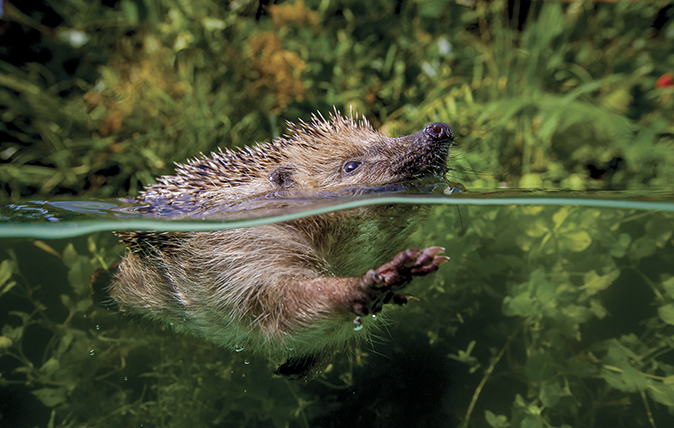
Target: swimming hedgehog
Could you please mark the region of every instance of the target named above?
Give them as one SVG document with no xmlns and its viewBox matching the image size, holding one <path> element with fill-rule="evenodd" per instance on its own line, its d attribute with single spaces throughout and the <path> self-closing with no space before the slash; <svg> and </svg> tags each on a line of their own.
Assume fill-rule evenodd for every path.
<svg viewBox="0 0 674 428">
<path fill-rule="evenodd" d="M 280 364 L 277 373 L 302 381 L 311 380 L 356 331 L 370 326 L 366 316 L 378 313 L 386 304 L 405 304 L 409 296 L 399 293 L 413 278 L 435 272 L 448 258 L 439 254 L 445 250 L 437 246 L 399 251 L 426 213 L 426 209 L 415 205 L 381 205 L 327 213 L 275 224 L 228 230 L 183 233 L 125 232 L 117 234 L 129 249 L 113 276 L 108 291 L 120 310 L 171 324 L 177 331 L 188 332 L 230 349 L 244 349 L 266 356 Z M 268 143 L 205 155 L 178 166 L 175 175 L 163 177 L 140 193 L 136 203 L 149 207 L 211 206 L 284 189 L 329 190 L 361 186 L 370 187 L 427 179 L 442 180 L 447 170 L 447 159 L 453 137 L 452 129 L 444 123 L 433 123 L 411 135 L 392 139 L 374 130 L 365 118 L 345 117 L 336 111 L 327 120 L 318 114 L 310 123 L 288 124 L 289 134 Z"/>
</svg>

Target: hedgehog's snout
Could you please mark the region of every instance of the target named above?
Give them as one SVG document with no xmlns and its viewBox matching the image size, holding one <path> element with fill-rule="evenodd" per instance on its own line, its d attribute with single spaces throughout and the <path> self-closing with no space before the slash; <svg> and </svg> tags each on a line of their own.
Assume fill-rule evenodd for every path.
<svg viewBox="0 0 674 428">
<path fill-rule="evenodd" d="M 440 122 L 436 122 L 428 125 L 424 128 L 424 132 L 427 136 L 436 140 L 453 140 L 454 134 L 450 126 L 444 123 Z"/>
<path fill-rule="evenodd" d="M 454 134 L 449 125 L 441 122 L 435 122 L 428 125 L 421 130 L 414 134 L 396 139 L 401 144 L 400 147 L 403 148 L 403 154 L 397 158 L 397 162 L 393 166 L 393 170 L 407 179 L 413 179 L 428 176 L 435 176 L 444 174 L 447 168 L 446 164 L 449 150 Z"/>
</svg>

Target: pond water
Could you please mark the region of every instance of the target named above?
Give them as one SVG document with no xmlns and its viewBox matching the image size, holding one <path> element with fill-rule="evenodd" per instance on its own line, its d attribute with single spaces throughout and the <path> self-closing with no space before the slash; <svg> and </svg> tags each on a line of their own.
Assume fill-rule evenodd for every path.
<svg viewBox="0 0 674 428">
<path fill-rule="evenodd" d="M 220 427 L 539 427 L 672 426 L 674 415 L 674 194 L 666 192 L 630 193 L 554 193 L 503 191 L 442 195 L 444 188 L 423 196 L 398 193 L 399 189 L 376 189 L 372 192 L 331 195 L 301 194 L 280 195 L 285 202 L 270 209 L 265 199 L 249 200 L 237 207 L 207 213 L 184 210 L 178 215 L 152 212 L 119 201 L 28 201 L 0 208 L 0 427 L 11 427 L 161 427 L 207 426 Z M 371 339 L 354 331 L 355 339 L 317 379 L 303 386 L 272 374 L 275 366 L 243 349 L 222 349 L 205 341 L 175 333 L 165 326 L 95 307 L 89 296 L 89 281 L 94 269 L 111 266 L 125 251 L 111 230 L 150 230 L 179 231 L 245 227 L 371 205 L 429 204 L 432 214 L 412 237 L 410 247 L 444 246 L 450 259 L 436 274 L 415 280 L 405 291 L 419 298 L 377 317 L 378 331 Z"/>
</svg>

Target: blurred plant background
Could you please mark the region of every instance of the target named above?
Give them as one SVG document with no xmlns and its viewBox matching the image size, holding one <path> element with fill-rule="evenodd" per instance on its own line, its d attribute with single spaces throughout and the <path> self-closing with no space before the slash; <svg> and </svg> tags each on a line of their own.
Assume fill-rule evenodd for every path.
<svg viewBox="0 0 674 428">
<path fill-rule="evenodd" d="M 172 173 L 173 164 L 204 152 L 269 140 L 284 133 L 285 121 L 309 120 L 311 113 L 353 108 L 389 135 L 409 134 L 436 120 L 450 123 L 458 138 L 450 177 L 469 188 L 626 189 L 649 193 L 672 185 L 674 174 L 674 5 L 669 1 L 307 0 L 268 1 L 162 0 L 5 0 L 0 34 L 0 201 L 57 196 L 102 198 L 132 195 L 159 175 Z M 440 274 L 414 285 L 413 293 L 424 299 L 392 314 L 397 322 L 383 329 L 384 345 L 364 344 L 340 355 L 323 380 L 354 388 L 334 389 L 318 382 L 302 387 L 271 377 L 268 363 L 166 331 L 156 325 L 109 314 L 91 304 L 87 288 L 93 269 L 110 266 L 123 250 L 108 233 L 64 241 L 1 241 L 0 426 L 22 420 L 26 426 L 319 427 L 469 426 L 503 428 L 638 426 L 667 427 L 674 415 L 674 275 L 671 271 L 674 219 L 671 214 L 620 210 L 527 207 L 469 208 L 461 214 L 443 207 L 416 238 L 418 245 L 445 245 L 453 257 Z"/>
<path fill-rule="evenodd" d="M 158 175 L 171 173 L 173 163 L 214 149 L 265 141 L 284 133 L 286 120 L 308 119 L 313 111 L 328 112 L 334 107 L 347 112 L 352 107 L 390 135 L 410 134 L 432 121 L 445 121 L 455 129 L 459 153 L 452 162 L 455 178 L 473 188 L 494 186 L 585 189 L 664 187 L 674 178 L 674 78 L 674 31 L 671 2 L 531 1 L 432 0 L 284 1 L 78 0 L 23 0 L 5 3 L 0 29 L 0 194 L 4 198 L 74 194 L 93 197 L 115 197 L 133 194 Z"/>
</svg>

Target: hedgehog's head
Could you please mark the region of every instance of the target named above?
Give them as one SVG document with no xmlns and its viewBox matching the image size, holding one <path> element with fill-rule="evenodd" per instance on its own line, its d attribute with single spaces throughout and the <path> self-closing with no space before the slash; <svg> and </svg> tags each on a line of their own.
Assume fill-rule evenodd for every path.
<svg viewBox="0 0 674 428">
<path fill-rule="evenodd" d="M 299 127 L 289 123 L 289 128 L 293 133 L 285 139 L 276 142 L 285 160 L 272 168 L 267 177 L 270 183 L 277 188 L 324 189 L 346 186 L 377 186 L 442 175 L 447 171 L 447 158 L 453 135 L 451 128 L 443 123 L 433 123 L 416 133 L 404 137 L 392 138 L 375 131 L 367 121 L 344 117 L 337 113 L 328 120 L 314 117 L 311 124 L 301 123 Z"/>
<path fill-rule="evenodd" d="M 392 138 L 374 130 L 366 120 L 352 117 L 346 118 L 336 112 L 328 120 L 314 116 L 310 125 L 301 121 L 299 126 L 289 124 L 290 135 L 267 144 L 241 148 L 237 151 L 226 150 L 197 158 L 185 164 L 177 164 L 176 175 L 158 178 L 158 183 L 150 186 L 143 191 L 140 198 L 146 200 L 168 200 L 173 204 L 229 198 L 258 195 L 281 189 L 318 190 L 348 187 L 372 187 L 443 175 L 447 170 L 447 158 L 453 134 L 449 126 L 443 123 L 433 123 L 416 133 L 404 137 Z"/>
</svg>

